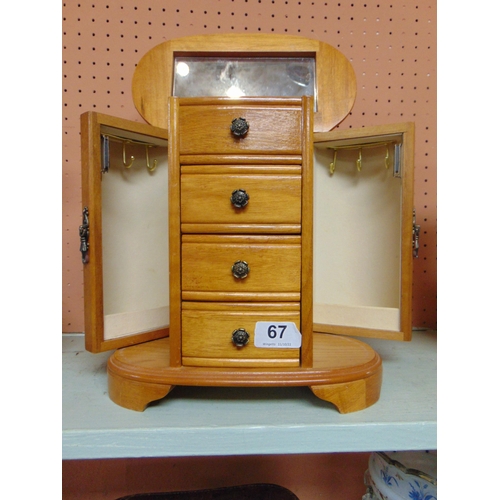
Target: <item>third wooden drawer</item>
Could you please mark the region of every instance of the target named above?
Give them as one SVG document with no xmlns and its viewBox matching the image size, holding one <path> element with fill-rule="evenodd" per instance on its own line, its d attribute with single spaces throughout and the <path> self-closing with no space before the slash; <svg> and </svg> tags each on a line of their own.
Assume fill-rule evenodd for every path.
<svg viewBox="0 0 500 500">
<path fill-rule="evenodd" d="M 283 300 L 299 300 L 301 287 L 301 235 L 182 235 L 182 298 L 190 300 L 259 300 L 260 293 L 264 300 Z M 233 274 L 233 265 L 239 262 L 245 262 L 250 270 L 245 278 L 236 278 Z"/>
</svg>

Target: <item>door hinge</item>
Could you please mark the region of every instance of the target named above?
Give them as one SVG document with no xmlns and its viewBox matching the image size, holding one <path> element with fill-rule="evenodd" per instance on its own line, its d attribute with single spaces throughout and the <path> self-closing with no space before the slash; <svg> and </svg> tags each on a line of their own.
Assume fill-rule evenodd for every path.
<svg viewBox="0 0 500 500">
<path fill-rule="evenodd" d="M 101 138 L 101 147 L 102 155 L 101 172 L 104 174 L 108 172 L 109 171 L 110 161 L 110 154 L 109 137 L 106 135 L 102 135 Z"/>
<path fill-rule="evenodd" d="M 395 143 L 394 146 L 394 150 L 393 171 L 393 177 L 397 178 L 401 178 L 402 174 L 401 155 L 401 150 L 402 144 L 400 143 Z"/>
<path fill-rule="evenodd" d="M 80 244 L 80 251 L 82 255 L 82 261 L 84 264 L 88 263 L 89 259 L 88 253 L 89 245 L 88 241 L 89 237 L 89 221 L 88 216 L 89 214 L 88 207 L 84 207 L 82 217 L 82 225 L 79 226 Z"/>
<path fill-rule="evenodd" d="M 419 245 L 420 225 L 419 226 L 416 222 L 416 211 L 417 210 L 413 209 L 413 256 L 418 259 Z"/>
</svg>

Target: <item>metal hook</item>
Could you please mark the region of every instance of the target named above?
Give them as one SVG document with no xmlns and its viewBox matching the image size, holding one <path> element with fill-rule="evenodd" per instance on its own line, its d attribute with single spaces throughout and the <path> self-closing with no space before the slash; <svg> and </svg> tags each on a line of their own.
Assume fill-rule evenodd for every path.
<svg viewBox="0 0 500 500">
<path fill-rule="evenodd" d="M 154 165 L 150 166 L 149 153 L 149 148 L 152 146 L 146 145 L 146 166 L 149 171 L 149 172 L 153 172 L 156 169 L 157 165 L 157 159 L 155 159 L 153 160 L 153 164 Z"/>
<path fill-rule="evenodd" d="M 389 169 L 389 145 L 386 145 L 386 149 L 385 164 L 386 169 Z"/>
<path fill-rule="evenodd" d="M 358 159 L 357 158 L 356 164 L 358 172 L 361 172 L 362 164 L 362 148 L 359 148 L 359 152 Z"/>
<path fill-rule="evenodd" d="M 332 163 L 330 163 L 330 174 L 333 175 L 336 168 L 337 152 L 337 150 L 334 150 L 334 154 Z"/>
<path fill-rule="evenodd" d="M 129 141 L 123 141 L 122 145 L 123 159 L 123 163 L 124 167 L 128 169 L 129 168 L 131 167 L 134 161 L 135 157 L 131 155 L 129 164 L 127 164 L 126 155 L 126 143 L 129 143 Z"/>
</svg>

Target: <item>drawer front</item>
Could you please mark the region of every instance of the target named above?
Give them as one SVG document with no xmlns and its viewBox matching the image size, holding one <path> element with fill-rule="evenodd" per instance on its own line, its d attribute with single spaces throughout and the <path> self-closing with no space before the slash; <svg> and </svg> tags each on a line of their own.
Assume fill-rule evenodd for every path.
<svg viewBox="0 0 500 500">
<path fill-rule="evenodd" d="M 182 291 L 227 292 L 241 293 L 276 292 L 299 292 L 301 284 L 301 253 L 300 236 L 273 236 L 269 237 L 257 236 L 253 237 L 217 235 L 182 235 Z M 241 276 L 245 268 L 245 262 L 249 268 L 247 277 Z M 240 277 L 235 277 L 232 272 L 240 270 Z M 235 264 L 237 269 L 232 269 Z"/>
<path fill-rule="evenodd" d="M 300 329 L 300 311 L 267 310 L 265 305 L 250 308 L 244 304 L 236 304 L 226 310 L 222 304 L 218 309 L 208 304 L 206 311 L 203 304 L 196 304 L 197 309 L 189 309 L 189 302 L 182 312 L 182 350 L 183 364 L 187 365 L 216 366 L 298 366 L 300 352 L 300 348 L 280 349 L 255 347 L 254 342 L 256 321 L 266 321 L 279 323 L 286 322 L 293 322 Z M 234 331 L 242 328 L 249 333 L 249 341 L 245 346 L 241 347 L 236 346 L 231 339 Z"/>
<path fill-rule="evenodd" d="M 182 174 L 181 179 L 181 223 L 222 224 L 300 224 L 301 218 L 301 175 L 227 175 L 201 174 Z M 244 199 L 241 203 L 237 195 Z"/>
<path fill-rule="evenodd" d="M 279 154 L 301 154 L 301 108 L 292 106 L 272 106 L 200 105 L 192 106 L 186 105 L 179 108 L 179 155 L 195 154 L 263 154 L 268 153 Z M 232 120 L 243 117 L 249 124 L 249 129 L 245 136 L 237 137 L 231 131 Z"/>
</svg>

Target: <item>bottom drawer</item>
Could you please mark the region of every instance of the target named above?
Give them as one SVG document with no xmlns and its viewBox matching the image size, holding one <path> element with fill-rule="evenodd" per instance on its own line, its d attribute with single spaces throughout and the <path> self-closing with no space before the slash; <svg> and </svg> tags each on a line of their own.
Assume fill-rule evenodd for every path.
<svg viewBox="0 0 500 500">
<path fill-rule="evenodd" d="M 300 330 L 300 303 L 257 303 L 253 304 L 241 303 L 217 303 L 183 302 L 182 309 L 182 364 L 186 366 L 203 366 L 226 367 L 234 366 L 249 367 L 267 367 L 300 366 L 300 348 L 280 348 L 258 347 L 254 345 L 256 323 L 260 321 L 271 322 L 278 324 L 291 321 Z M 248 343 L 243 346 L 237 346 L 233 341 L 233 333 L 239 329 L 244 329 L 249 335 Z"/>
</svg>

